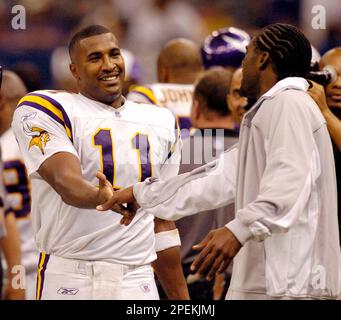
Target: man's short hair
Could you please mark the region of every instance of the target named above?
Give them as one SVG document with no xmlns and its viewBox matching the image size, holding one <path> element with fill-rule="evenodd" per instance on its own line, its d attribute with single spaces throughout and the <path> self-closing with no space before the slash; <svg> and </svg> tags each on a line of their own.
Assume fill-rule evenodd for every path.
<svg viewBox="0 0 341 320">
<path fill-rule="evenodd" d="M 103 26 L 99 25 L 93 25 L 86 27 L 77 32 L 71 39 L 69 43 L 69 47 L 68 48 L 71 59 L 73 50 L 78 43 L 82 40 L 86 38 L 98 35 L 107 33 L 111 33 L 111 31 L 107 28 Z"/>
<path fill-rule="evenodd" d="M 194 97 L 199 99 L 205 111 L 210 112 L 214 112 L 222 116 L 227 116 L 230 112 L 227 105 L 226 98 L 229 91 L 231 81 L 232 73 L 228 70 L 221 67 L 213 67 L 202 74 L 197 81 L 195 86 L 194 93 Z"/>
<path fill-rule="evenodd" d="M 255 46 L 260 50 L 269 53 L 272 64 L 280 80 L 287 77 L 293 76 L 306 77 L 310 67 L 312 52 L 310 42 L 298 28 L 288 24 L 276 23 L 268 26 L 263 29 L 262 32 L 255 37 Z"/>
</svg>

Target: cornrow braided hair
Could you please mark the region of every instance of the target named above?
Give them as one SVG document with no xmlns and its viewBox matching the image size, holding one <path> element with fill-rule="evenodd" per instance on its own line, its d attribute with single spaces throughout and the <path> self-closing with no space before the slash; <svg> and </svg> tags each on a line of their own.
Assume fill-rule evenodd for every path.
<svg viewBox="0 0 341 320">
<path fill-rule="evenodd" d="M 287 77 L 294 76 L 305 77 L 310 68 L 311 56 L 312 55 L 310 42 L 309 41 L 300 30 L 293 26 L 288 24 L 276 23 L 268 26 L 258 35 L 255 38 L 255 45 L 257 49 L 269 53 L 273 66 L 280 80 Z"/>
</svg>

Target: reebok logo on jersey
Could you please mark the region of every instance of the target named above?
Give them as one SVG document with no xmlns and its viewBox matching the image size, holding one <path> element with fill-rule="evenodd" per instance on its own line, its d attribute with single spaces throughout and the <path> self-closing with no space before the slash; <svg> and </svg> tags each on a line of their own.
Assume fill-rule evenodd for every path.
<svg viewBox="0 0 341 320">
<path fill-rule="evenodd" d="M 65 295 L 75 295 L 77 294 L 79 290 L 74 288 L 60 288 L 57 292 L 58 294 Z"/>
<path fill-rule="evenodd" d="M 141 290 L 145 293 L 149 293 L 151 290 L 150 285 L 149 283 L 145 283 L 141 285 L 140 286 Z"/>
</svg>

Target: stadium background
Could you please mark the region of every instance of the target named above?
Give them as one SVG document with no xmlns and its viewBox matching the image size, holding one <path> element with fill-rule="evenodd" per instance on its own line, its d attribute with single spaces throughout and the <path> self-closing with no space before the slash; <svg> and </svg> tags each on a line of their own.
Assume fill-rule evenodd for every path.
<svg viewBox="0 0 341 320">
<path fill-rule="evenodd" d="M 156 74 L 156 57 L 161 47 L 170 39 L 181 36 L 191 39 L 200 44 L 210 32 L 221 27 L 232 26 L 242 28 L 251 34 L 261 27 L 274 22 L 288 22 L 301 28 L 321 54 L 333 47 L 341 45 L 341 12 L 338 0 L 260 0 L 256 1 L 240 0 L 137 0 L 58 0 L 6 0 L 0 2 L 0 64 L 6 68 L 10 68 L 29 78 L 30 86 L 29 91 L 40 88 L 57 88 L 62 86 L 67 69 L 59 66 L 67 65 L 67 55 L 65 49 L 71 35 L 80 25 L 96 23 L 110 24 L 119 41 L 121 47 L 130 50 L 135 56 L 139 64 L 138 77 L 141 83 L 154 81 Z M 11 22 L 14 16 L 11 12 L 13 5 L 24 5 L 26 12 L 26 30 L 13 30 Z M 311 12 L 314 5 L 322 5 L 326 10 L 326 29 L 315 30 L 312 26 L 312 20 L 316 14 Z"/>
</svg>

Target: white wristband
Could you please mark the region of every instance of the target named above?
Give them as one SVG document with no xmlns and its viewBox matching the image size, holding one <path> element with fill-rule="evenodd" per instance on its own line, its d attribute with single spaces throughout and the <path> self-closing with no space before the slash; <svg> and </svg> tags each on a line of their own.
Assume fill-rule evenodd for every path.
<svg viewBox="0 0 341 320">
<path fill-rule="evenodd" d="M 157 252 L 162 251 L 169 248 L 182 245 L 181 244 L 181 242 L 179 234 L 178 229 L 174 229 L 172 230 L 160 232 L 155 234 L 155 251 Z"/>
</svg>

